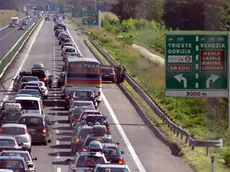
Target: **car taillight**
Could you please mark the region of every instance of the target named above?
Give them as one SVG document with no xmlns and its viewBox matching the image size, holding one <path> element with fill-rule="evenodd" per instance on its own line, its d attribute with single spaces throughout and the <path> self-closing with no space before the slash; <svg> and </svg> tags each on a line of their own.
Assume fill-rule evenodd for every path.
<svg viewBox="0 0 230 172">
<path fill-rule="evenodd" d="M 106 126 L 107 130 L 110 131 L 110 126 Z"/>
<path fill-rule="evenodd" d="M 78 119 L 76 117 L 72 117 L 72 121 L 76 121 Z"/>
<path fill-rule="evenodd" d="M 72 168 L 72 171 L 75 172 L 76 171 L 76 167 Z"/>
<path fill-rule="evenodd" d="M 4 133 L 3 132 L 3 129 L 1 127 L 0 129 L 0 134 Z M 1 123 L 1 125 L 2 125 L 2 124 Z"/>
<path fill-rule="evenodd" d="M 63 53 L 64 57 L 65 56 L 69 55 L 67 53 Z"/>
<path fill-rule="evenodd" d="M 72 101 L 71 100 L 71 98 L 68 98 L 68 102 Z"/>
<path fill-rule="evenodd" d="M 43 134 L 46 134 L 46 128 L 43 128 L 42 131 Z"/>
<path fill-rule="evenodd" d="M 86 147 L 84 146 L 82 151 L 85 152 L 87 151 Z"/>
<path fill-rule="evenodd" d="M 75 140 L 75 143 L 78 143 L 79 141 L 79 139 L 77 137 Z"/>
<path fill-rule="evenodd" d="M 24 134 L 28 134 L 28 132 L 26 128 L 24 128 Z"/>
<path fill-rule="evenodd" d="M 124 158 L 122 157 L 120 157 L 119 162 L 119 164 L 123 165 L 124 164 L 125 164 Z"/>
<path fill-rule="evenodd" d="M 41 91 L 44 92 L 47 90 L 45 88 L 41 88 Z"/>
</svg>

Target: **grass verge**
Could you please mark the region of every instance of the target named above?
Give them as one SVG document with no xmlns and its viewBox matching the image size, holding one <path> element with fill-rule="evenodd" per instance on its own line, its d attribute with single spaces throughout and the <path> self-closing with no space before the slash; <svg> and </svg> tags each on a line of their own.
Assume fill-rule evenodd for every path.
<svg viewBox="0 0 230 172">
<path fill-rule="evenodd" d="M 11 19 L 11 17 L 22 17 L 23 15 L 23 13 L 18 12 L 14 10 L 0 10 L 0 27 L 4 25 L 8 24 Z"/>
</svg>

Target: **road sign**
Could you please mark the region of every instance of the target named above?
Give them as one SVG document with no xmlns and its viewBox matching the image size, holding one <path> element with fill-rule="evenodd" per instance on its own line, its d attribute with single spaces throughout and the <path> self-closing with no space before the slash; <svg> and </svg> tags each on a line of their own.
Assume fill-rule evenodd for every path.
<svg viewBox="0 0 230 172">
<path fill-rule="evenodd" d="M 166 96 L 175 97 L 228 97 L 228 76 L 229 38 L 229 34 L 202 35 L 187 35 L 183 34 L 179 35 L 173 34 L 167 34 L 166 37 L 165 69 L 166 75 Z"/>
<path fill-rule="evenodd" d="M 99 26 L 100 28 L 101 24 L 101 15 L 100 11 L 84 11 L 82 14 L 82 24 L 85 26 Z"/>
</svg>

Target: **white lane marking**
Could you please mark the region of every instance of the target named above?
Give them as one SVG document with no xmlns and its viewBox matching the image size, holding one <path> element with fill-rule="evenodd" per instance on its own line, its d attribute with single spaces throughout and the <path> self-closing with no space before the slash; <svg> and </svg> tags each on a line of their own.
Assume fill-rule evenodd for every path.
<svg viewBox="0 0 230 172">
<path fill-rule="evenodd" d="M 59 167 L 57 167 L 57 172 L 61 172 L 61 168 Z"/>
<path fill-rule="evenodd" d="M 60 144 L 59 140 L 56 140 L 56 145 L 59 145 Z"/>
<path fill-rule="evenodd" d="M 60 154 L 61 153 L 57 152 L 57 159 L 60 159 Z"/>
<path fill-rule="evenodd" d="M 108 101 L 102 92 L 101 96 L 102 94 L 102 99 L 103 99 L 106 106 L 113 120 L 125 143 L 131 154 L 133 159 L 137 166 L 139 170 L 139 172 L 146 172 L 146 171 L 140 160 L 137 155 L 133 147 L 124 131 L 119 122 Z"/>
<path fill-rule="evenodd" d="M 124 131 L 119 122 L 108 101 L 103 93 L 103 91 L 101 95 L 104 101 L 106 106 L 109 111 L 110 114 L 113 119 L 114 123 L 117 124 L 116 126 L 124 141 L 131 154 L 134 161 L 138 168 L 139 172 L 146 172 L 146 171 L 140 160 L 135 151 L 132 145 Z M 67 31 L 71 38 L 75 46 L 76 46 L 75 42 L 72 37 L 70 33 L 67 28 Z M 79 51 L 80 53 L 80 50 Z"/>
<path fill-rule="evenodd" d="M 0 39 L 0 41 L 1 41 L 8 36 L 13 32 L 17 29 L 15 29 L 13 30 Z"/>
<path fill-rule="evenodd" d="M 59 134 L 59 130 L 56 130 L 56 134 Z"/>
<path fill-rule="evenodd" d="M 30 52 L 34 43 L 41 28 L 44 22 L 44 21 L 43 19 L 39 26 L 30 45 L 22 62 L 21 63 L 21 64 L 18 69 L 16 73 L 14 78 L 19 74 L 24 64 L 27 59 Z M 13 81 L 12 81 L 9 88 L 8 88 L 9 90 L 13 88 Z M 4 101 L 6 101 L 9 97 L 9 95 L 6 95 L 3 100 Z"/>
<path fill-rule="evenodd" d="M 72 40 L 72 41 L 74 44 L 77 50 L 80 54 L 82 57 L 82 54 L 75 42 L 73 38 L 68 29 L 66 29 L 69 35 Z"/>
</svg>

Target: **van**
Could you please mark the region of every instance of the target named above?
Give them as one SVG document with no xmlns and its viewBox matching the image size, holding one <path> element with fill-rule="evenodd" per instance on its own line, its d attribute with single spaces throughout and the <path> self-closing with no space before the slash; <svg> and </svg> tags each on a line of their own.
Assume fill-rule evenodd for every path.
<svg viewBox="0 0 230 172">
<path fill-rule="evenodd" d="M 20 96 L 15 98 L 15 103 L 19 103 L 21 104 L 22 110 L 25 113 L 29 113 L 44 114 L 44 112 L 42 100 L 41 98 L 28 96 L 29 97 L 25 96 L 21 96 L 20 98 Z"/>
</svg>

